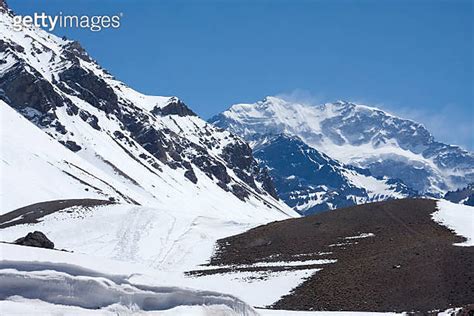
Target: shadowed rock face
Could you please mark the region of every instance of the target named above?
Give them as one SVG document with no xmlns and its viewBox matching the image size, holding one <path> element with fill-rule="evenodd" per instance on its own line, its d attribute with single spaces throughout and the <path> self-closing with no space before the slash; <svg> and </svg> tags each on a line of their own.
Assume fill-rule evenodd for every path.
<svg viewBox="0 0 474 316">
<path fill-rule="evenodd" d="M 191 109 L 187 107 L 185 103 L 180 100 L 176 98 L 171 98 L 170 101 L 165 107 L 161 108 L 156 108 L 152 111 L 154 114 L 165 115 L 177 115 L 182 117 L 185 116 L 196 116 L 196 115 Z"/>
<path fill-rule="evenodd" d="M 363 186 L 353 184 L 346 174 L 351 173 L 366 176 L 371 176 L 371 172 L 367 169 L 357 168 L 349 165 L 345 165 L 310 147 L 297 137 L 282 134 L 270 138 L 263 144 L 254 149 L 254 155 L 262 165 L 268 167 L 279 197 L 289 205 L 302 214 L 307 215 L 331 209 L 345 207 L 374 201 L 387 200 L 395 196 L 412 197 L 418 196 L 417 192 L 410 189 L 400 180 L 392 179 L 378 179 L 381 185 L 385 185 L 392 190 L 393 196 L 375 196 L 367 191 Z"/>
<path fill-rule="evenodd" d="M 51 249 L 55 248 L 54 247 L 54 243 L 47 238 L 46 235 L 39 231 L 35 231 L 29 233 L 24 237 L 17 239 L 14 243 L 19 245 L 35 247 Z"/>
<path fill-rule="evenodd" d="M 462 247 L 452 245 L 466 240 L 432 220 L 431 214 L 436 211 L 436 201 L 424 199 L 407 199 L 374 203 L 345 208 L 296 219 L 275 222 L 258 227 L 242 234 L 219 240 L 217 250 L 210 262 L 211 266 L 230 265 L 251 265 L 258 262 L 311 260 L 316 259 L 337 259 L 335 263 L 327 264 L 273 306 L 277 309 L 347 311 L 417 311 L 423 313 L 471 304 L 474 296 L 474 247 Z"/>
<path fill-rule="evenodd" d="M 474 183 L 470 184 L 466 187 L 455 191 L 451 191 L 447 193 L 444 197 L 446 199 L 450 201 L 455 203 L 459 203 L 471 206 L 474 206 Z"/>
<path fill-rule="evenodd" d="M 0 0 L 0 11 L 7 11 L 8 9 L 8 8 L 7 4 L 5 0 Z"/>
</svg>

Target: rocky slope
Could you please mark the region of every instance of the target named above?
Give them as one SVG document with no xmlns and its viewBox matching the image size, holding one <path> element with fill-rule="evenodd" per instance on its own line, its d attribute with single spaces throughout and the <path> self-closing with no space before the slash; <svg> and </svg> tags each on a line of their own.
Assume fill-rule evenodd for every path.
<svg viewBox="0 0 474 316">
<path fill-rule="evenodd" d="M 410 189 L 400 181 L 386 178 L 376 178 L 372 176 L 369 170 L 345 165 L 310 147 L 297 137 L 282 134 L 266 140 L 254 148 L 254 154 L 261 164 L 269 168 L 269 172 L 274 181 L 279 196 L 290 206 L 300 213 L 306 215 L 322 211 L 371 202 L 417 195 L 417 193 Z"/>
<path fill-rule="evenodd" d="M 224 266 L 229 272 L 244 269 L 262 270 L 275 269 L 284 270 L 305 269 L 311 266 L 321 269 L 272 306 L 277 309 L 341 311 L 339 310 L 394 312 L 416 312 L 420 314 L 434 314 L 438 310 L 465 306 L 472 303 L 474 282 L 472 266 L 474 262 L 473 233 L 465 223 L 473 220 L 474 208 L 449 202 L 424 199 L 405 199 L 365 204 L 300 218 L 271 223 L 251 230 L 242 234 L 219 240 L 219 247 L 210 264 L 214 269 L 194 273 L 225 273 Z"/>
<path fill-rule="evenodd" d="M 200 200 L 202 196 L 229 194 L 234 196 L 234 205 L 240 205 L 236 200 L 283 214 L 291 211 L 277 199 L 273 184 L 266 171 L 260 168 L 252 155 L 251 149 L 245 142 L 228 132 L 212 126 L 195 115 L 182 101 L 175 97 L 148 96 L 137 92 L 115 78 L 97 64 L 77 42 L 59 38 L 33 26 L 16 33 L 12 27 L 13 14 L 3 3 L 0 9 L 0 97 L 4 102 L 1 107 L 10 106 L 76 155 L 77 159 L 82 160 L 84 169 L 76 164 L 69 169 L 76 169 L 75 174 L 61 168 L 78 182 L 82 181 L 88 185 L 87 197 L 114 198 L 124 202 L 146 205 L 161 205 L 165 199 L 170 203 L 177 203 L 185 197 Z M 77 173 L 87 174 L 89 168 L 99 169 L 102 174 L 95 176 L 111 185 L 114 189 L 105 190 L 78 176 Z M 5 183 L 7 191 L 1 193 L 7 196 L 9 183 Z M 64 196 L 51 196 L 49 198 L 64 198 Z M 44 200 L 27 201 L 32 203 Z M 7 134 L 1 137 L 12 137 Z"/>
</svg>

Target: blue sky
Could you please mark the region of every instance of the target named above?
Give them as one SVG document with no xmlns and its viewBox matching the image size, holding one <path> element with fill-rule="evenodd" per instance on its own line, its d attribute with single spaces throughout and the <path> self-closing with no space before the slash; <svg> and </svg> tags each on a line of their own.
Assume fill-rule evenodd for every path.
<svg viewBox="0 0 474 316">
<path fill-rule="evenodd" d="M 415 119 L 426 125 L 438 139 L 474 150 L 473 45 L 473 1 L 448 0 L 396 1 L 361 0 L 269 1 L 110 1 L 8 0 L 9 6 L 19 14 L 30 14 L 34 12 L 98 15 L 123 13 L 121 29 L 95 32 L 84 30 L 58 29 L 54 33 L 79 40 L 96 60 L 118 78 L 141 92 L 159 95 L 177 95 L 202 117 L 207 118 L 238 102 L 254 102 L 268 95 L 283 95 L 295 99 L 320 103 L 342 99 L 378 106 L 405 117 Z"/>
</svg>

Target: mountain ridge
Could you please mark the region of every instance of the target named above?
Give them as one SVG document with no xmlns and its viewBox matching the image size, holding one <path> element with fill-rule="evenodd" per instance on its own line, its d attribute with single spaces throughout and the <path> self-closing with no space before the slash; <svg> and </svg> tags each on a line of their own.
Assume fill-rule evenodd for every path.
<svg viewBox="0 0 474 316">
<path fill-rule="evenodd" d="M 401 180 L 373 177 L 368 169 L 358 168 L 343 164 L 307 145 L 299 137 L 292 135 L 281 134 L 268 138 L 254 148 L 254 155 L 264 167 L 268 168 L 281 199 L 300 213 L 306 215 L 318 212 L 354 205 L 390 199 L 412 197 L 418 196 L 418 193 L 410 189 Z"/>
<path fill-rule="evenodd" d="M 251 143 L 255 148 L 265 135 L 284 133 L 298 136 L 308 145 L 343 163 L 369 169 L 376 176 L 386 176 L 400 179 L 413 189 L 427 195 L 441 196 L 448 191 L 468 184 L 474 176 L 474 155 L 458 146 L 449 145 L 438 142 L 423 125 L 412 120 L 403 119 L 376 108 L 344 101 L 313 105 L 291 102 L 275 97 L 268 97 L 263 100 L 255 103 L 233 105 L 227 110 L 211 118 L 209 122 L 238 134 Z"/>
<path fill-rule="evenodd" d="M 0 13 L 0 28 L 2 35 L 0 42 L 0 73 L 2 77 L 0 84 L 0 98 L 47 134 L 86 161 L 126 185 L 127 196 L 138 204 L 153 205 L 185 196 L 216 194 L 216 190 L 231 194 L 242 202 L 264 209 L 272 209 L 278 213 L 293 216 L 298 216 L 278 199 L 266 170 L 260 168 L 253 157 L 250 147 L 237 136 L 212 126 L 201 119 L 177 97 L 150 96 L 141 94 L 115 78 L 93 60 L 78 42 L 60 38 L 34 26 L 26 27 L 20 32 L 14 31 L 12 27 L 13 12 L 3 9 Z"/>
</svg>

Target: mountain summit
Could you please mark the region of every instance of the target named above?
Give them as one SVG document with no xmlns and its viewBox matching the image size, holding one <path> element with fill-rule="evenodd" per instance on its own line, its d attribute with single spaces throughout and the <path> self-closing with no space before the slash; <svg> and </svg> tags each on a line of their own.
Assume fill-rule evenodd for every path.
<svg viewBox="0 0 474 316">
<path fill-rule="evenodd" d="M 376 108 L 344 101 L 340 101 L 318 105 L 311 105 L 291 102 L 275 97 L 268 97 L 263 100 L 252 104 L 237 104 L 220 114 L 210 119 L 212 123 L 239 135 L 247 140 L 256 148 L 271 136 L 283 133 L 299 137 L 307 145 L 342 163 L 369 170 L 375 177 L 387 177 L 401 180 L 412 189 L 426 195 L 441 196 L 448 191 L 463 187 L 472 182 L 474 178 L 474 154 L 456 146 L 449 145 L 436 141 L 432 135 L 422 124 L 398 117 Z"/>
</svg>

